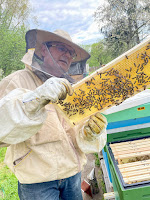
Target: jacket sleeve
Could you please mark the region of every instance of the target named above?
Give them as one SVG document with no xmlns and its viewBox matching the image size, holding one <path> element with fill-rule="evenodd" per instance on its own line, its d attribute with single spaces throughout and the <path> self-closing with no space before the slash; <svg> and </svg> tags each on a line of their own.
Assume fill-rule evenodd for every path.
<svg viewBox="0 0 150 200">
<path fill-rule="evenodd" d="M 46 112 L 45 108 L 40 109 L 37 113 L 33 115 L 29 115 L 25 110 L 25 106 L 22 100 L 25 93 L 29 92 L 29 90 L 21 88 L 15 89 L 15 85 L 11 84 L 7 84 L 3 82 L 0 85 L 1 90 L 0 97 L 1 97 L 0 104 L 0 141 L 1 143 L 14 144 L 22 142 L 28 139 L 35 134 L 36 134 L 41 127 L 46 118 Z"/>
</svg>

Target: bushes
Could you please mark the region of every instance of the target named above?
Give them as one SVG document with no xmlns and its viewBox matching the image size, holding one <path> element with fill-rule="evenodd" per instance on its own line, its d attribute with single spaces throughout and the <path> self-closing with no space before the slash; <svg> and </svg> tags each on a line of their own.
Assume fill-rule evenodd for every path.
<svg viewBox="0 0 150 200">
<path fill-rule="evenodd" d="M 0 156 L 1 154 L 0 159 L 0 199 L 7 200 L 19 200 L 17 189 L 17 186 L 18 182 L 16 177 L 15 176 L 10 170 L 4 163 L 4 161 L 3 163 L 5 155 L 6 149 L 7 148 L 0 148 Z"/>
</svg>

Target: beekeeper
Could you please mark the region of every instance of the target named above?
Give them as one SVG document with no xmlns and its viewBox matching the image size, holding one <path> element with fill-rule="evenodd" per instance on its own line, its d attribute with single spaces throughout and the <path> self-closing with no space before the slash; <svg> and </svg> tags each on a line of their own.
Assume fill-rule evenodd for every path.
<svg viewBox="0 0 150 200">
<path fill-rule="evenodd" d="M 82 200 L 81 187 L 81 172 L 86 162 L 86 158 L 85 153 L 99 152 L 104 146 L 106 142 L 106 128 L 107 122 L 104 116 L 99 113 L 89 119 L 86 123 L 81 126 L 70 127 L 58 111 L 56 111 L 53 103 L 59 100 L 65 99 L 67 95 L 72 95 L 73 92 L 72 85 L 75 81 L 72 71 L 79 75 L 82 69 L 75 70 L 70 68 L 71 63 L 79 62 L 87 60 L 90 56 L 86 51 L 79 46 L 73 43 L 68 33 L 62 30 L 57 30 L 54 32 L 50 32 L 42 30 L 33 29 L 26 32 L 26 48 L 27 52 L 21 61 L 25 64 L 25 69 L 17 71 L 4 78 L 0 83 L 0 146 L 8 146 L 5 158 L 5 162 L 16 176 L 18 180 L 18 193 L 21 200 L 57 200 L 61 199 L 68 200 Z"/>
</svg>

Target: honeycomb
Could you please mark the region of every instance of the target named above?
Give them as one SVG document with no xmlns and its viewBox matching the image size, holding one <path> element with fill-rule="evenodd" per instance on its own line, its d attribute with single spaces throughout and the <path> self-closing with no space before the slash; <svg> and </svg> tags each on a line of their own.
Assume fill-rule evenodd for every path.
<svg viewBox="0 0 150 200">
<path fill-rule="evenodd" d="M 68 96 L 65 100 L 57 102 L 56 107 L 64 116 L 66 120 L 70 122 L 71 125 L 76 125 L 88 118 L 93 114 L 99 111 L 103 111 L 111 107 L 111 106 L 118 105 L 128 98 L 144 90 L 150 86 L 150 37 L 148 39 L 137 45 L 128 51 L 98 70 L 83 79 L 79 82 L 73 85 L 74 92 L 72 96 Z"/>
</svg>

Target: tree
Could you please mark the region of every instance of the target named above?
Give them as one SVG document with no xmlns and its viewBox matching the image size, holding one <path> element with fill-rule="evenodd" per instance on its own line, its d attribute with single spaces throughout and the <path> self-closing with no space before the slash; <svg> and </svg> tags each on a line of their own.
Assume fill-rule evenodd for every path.
<svg viewBox="0 0 150 200">
<path fill-rule="evenodd" d="M 101 67 L 103 65 L 107 64 L 111 59 L 110 54 L 107 52 L 110 52 L 106 49 L 104 43 L 103 45 L 103 41 L 100 41 L 100 42 L 92 44 L 91 49 L 91 58 L 89 60 L 89 66 L 97 66 Z"/>
<path fill-rule="evenodd" d="M 100 41 L 96 43 L 94 43 L 91 45 L 82 45 L 82 49 L 83 48 L 90 53 L 91 56 L 89 60 L 88 58 L 87 64 L 88 63 L 90 67 L 101 67 L 101 66 L 106 64 L 110 61 L 111 61 L 112 59 L 111 55 L 109 51 L 106 47 L 104 41 Z"/>
<path fill-rule="evenodd" d="M 150 28 L 150 4 L 149 0 L 107 0 L 107 4 L 98 7 L 94 15 L 95 19 L 99 26 L 100 30 L 101 33 L 105 36 L 108 47 L 108 48 L 112 49 L 113 54 L 115 57 L 137 44 L 148 35 Z M 104 24 L 101 26 L 102 22 Z"/>
<path fill-rule="evenodd" d="M 22 27 L 18 27 L 15 31 L 3 28 L 4 29 L 0 29 L 0 68 L 2 71 L 3 72 L 2 77 L 9 75 L 10 73 L 19 69 L 22 69 L 24 66 L 22 62 L 21 64 L 21 59 L 25 53 L 25 41 L 24 37 L 26 30 L 23 26 Z"/>
<path fill-rule="evenodd" d="M 0 3 L 0 26 L 3 25 L 8 29 L 10 28 L 15 29 L 16 27 L 24 25 L 28 23 L 29 16 L 30 14 L 30 19 L 33 19 L 33 22 L 36 23 L 36 17 L 32 15 L 32 11 L 31 6 L 29 2 L 29 0 L 1 0 Z"/>
<path fill-rule="evenodd" d="M 22 68 L 25 66 L 20 61 L 23 56 L 25 52 L 25 32 L 27 31 L 29 23 L 28 24 L 29 14 L 31 15 L 30 18 L 37 19 L 32 16 L 29 0 L 1 0 L 0 3 L 0 73 L 3 73 L 3 76 L 1 78 L 5 76 L 6 76 L 12 72 Z M 35 20 L 32 22 L 36 23 L 36 21 Z"/>
</svg>

